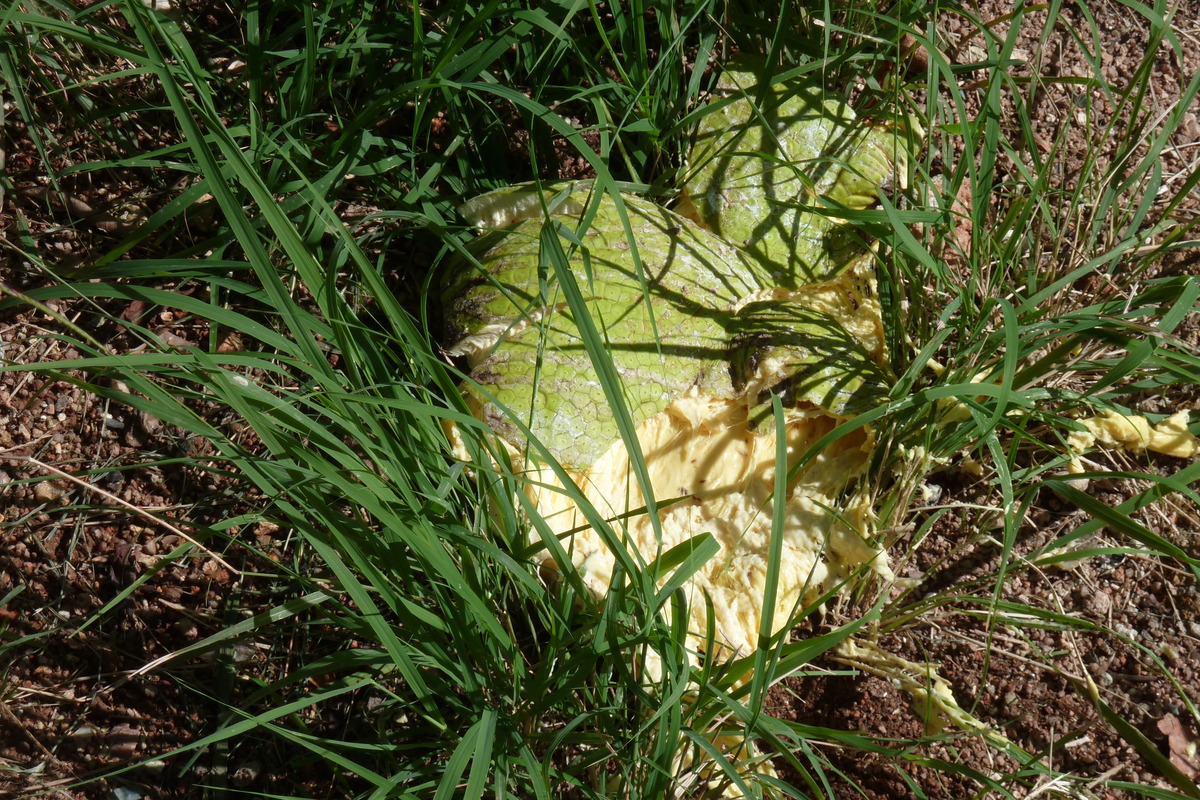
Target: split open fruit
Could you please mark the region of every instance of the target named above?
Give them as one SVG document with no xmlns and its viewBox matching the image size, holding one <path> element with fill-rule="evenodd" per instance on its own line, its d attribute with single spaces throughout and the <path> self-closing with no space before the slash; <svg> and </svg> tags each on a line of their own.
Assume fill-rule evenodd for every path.
<svg viewBox="0 0 1200 800">
<path fill-rule="evenodd" d="M 677 212 L 635 196 L 600 192 L 592 182 L 507 188 L 470 201 L 461 210 L 473 224 L 490 231 L 478 240 L 475 260 L 462 260 L 446 294 L 449 353 L 467 358 L 471 377 L 461 387 L 474 414 L 490 426 L 526 477 L 530 502 L 564 546 L 586 587 L 603 597 L 623 555 L 645 565 L 677 545 L 711 534 L 721 549 L 686 582 L 694 647 L 702 653 L 711 607 L 719 657 L 752 653 L 762 632 L 775 633 L 801 608 L 858 570 L 890 575 L 885 554 L 872 544 L 870 504 L 852 488 L 866 467 L 876 440 L 868 425 L 822 443 L 831 431 L 882 401 L 889 386 L 871 243 L 837 215 L 875 203 L 878 186 L 903 182 L 916 130 L 894 122 L 866 124 L 818 84 L 798 80 L 770 85 L 749 71 L 726 72 L 696 135 Z M 765 602 L 771 553 L 780 557 L 779 583 L 773 602 Z M 786 454 L 786 497 L 775 498 L 778 452 Z M 587 522 L 588 505 L 612 526 L 607 537 Z M 615 405 L 623 404 L 636 431 L 623 437 Z M 778 515 L 783 539 L 771 550 Z M 773 414 L 772 396 L 781 399 L 782 415 Z M 563 476 L 578 485 L 578 492 L 564 490 Z"/>
</svg>

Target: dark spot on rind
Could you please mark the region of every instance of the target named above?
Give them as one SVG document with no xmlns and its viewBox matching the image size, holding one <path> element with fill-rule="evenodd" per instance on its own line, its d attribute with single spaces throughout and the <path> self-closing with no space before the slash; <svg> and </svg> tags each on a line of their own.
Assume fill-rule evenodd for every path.
<svg viewBox="0 0 1200 800">
<path fill-rule="evenodd" d="M 486 403 L 482 409 L 483 420 L 492 430 L 511 443 L 521 442 L 521 437 L 517 429 L 506 416 L 505 417 L 493 403 Z"/>
</svg>

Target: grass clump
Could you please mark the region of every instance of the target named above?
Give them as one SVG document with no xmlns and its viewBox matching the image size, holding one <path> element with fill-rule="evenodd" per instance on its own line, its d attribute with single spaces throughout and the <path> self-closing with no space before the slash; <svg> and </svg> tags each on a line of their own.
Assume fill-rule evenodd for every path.
<svg viewBox="0 0 1200 800">
<path fill-rule="evenodd" d="M 1173 267 L 1195 246 L 1195 165 L 1167 174 L 1172 139 L 1200 86 L 1191 78 L 1165 115 L 1151 105 L 1152 57 L 1120 88 L 1100 78 L 1101 31 L 1090 14 L 1070 15 L 1058 4 L 992 21 L 947 9 L 971 27 L 978 53 L 945 54 L 937 18 L 906 2 L 884 14 L 849 8 L 734 11 L 709 3 L 531 7 L 506 1 L 411 7 L 281 4 L 234 13 L 118 2 L 83 8 L 28 2 L 4 11 L 1 65 L 28 166 L 9 170 L 9 197 L 24 197 L 9 240 L 4 312 L 43 315 L 43 338 L 71 355 L 13 360 L 2 370 L 68 386 L 159 423 L 169 435 L 125 468 L 185 474 L 220 490 L 189 510 L 143 510 L 187 535 L 80 621 L 58 622 L 60 633 L 108 635 L 121 625 L 118 610 L 176 567 L 221 558 L 236 578 L 221 610 L 190 643 L 156 649 L 146 668 L 107 672 L 101 686 L 162 675 L 219 711 L 167 754 L 169 774 L 201 791 L 360 797 L 696 795 L 732 788 L 748 796 L 828 796 L 860 781 L 839 751 L 895 765 L 916 797 L 945 782 L 1008 795 L 1053 783 L 1093 792 L 1091 778 L 1058 769 L 1046 754 L 984 738 L 1002 768 L 929 754 L 944 735 L 887 741 L 763 711 L 768 689 L 807 671 L 851 635 L 883 642 L 926 637 L 934 624 L 966 619 L 987 647 L 1007 653 L 1014 630 L 1050 631 L 1068 641 L 1107 630 L 1011 589 L 1059 563 L 1119 556 L 1161 560 L 1195 579 L 1196 551 L 1136 514 L 1168 493 L 1192 502 L 1196 468 L 1092 456 L 1085 474 L 1067 474 L 1077 419 L 1111 407 L 1159 419 L 1187 400 L 1198 379 L 1191 313 L 1200 287 L 1193 270 Z M 920 117 L 931 136 L 911 189 L 852 219 L 885 245 L 879 269 L 896 388 L 873 418 L 884 439 L 873 479 L 895 562 L 923 573 L 889 594 L 868 586 L 820 623 L 808 608 L 795 621 L 818 634 L 753 655 L 754 680 L 742 685 L 746 663 L 690 669 L 680 628 L 664 621 L 653 582 L 636 575 L 599 603 L 565 575 L 552 589 L 528 558 L 521 483 L 460 401 L 457 372 L 439 354 L 438 268 L 471 238 L 453 208 L 463 198 L 522 179 L 594 176 L 607 187 L 661 194 L 674 182 L 715 63 L 735 51 L 759 51 L 782 66 L 824 70 L 831 85 L 855 87 L 860 108 L 896 103 Z M 1037 98 L 1061 90 L 1019 51 L 1030 25 L 1044 41 L 1065 27 L 1094 70 L 1069 86 L 1107 111 L 1038 144 Z M 1100 789 L 1195 797 L 1186 775 L 1131 721 L 1120 696 L 1088 679 L 1080 683 L 1100 721 L 1144 758 L 1173 790 L 1102 777 Z M 927 560 L 922 549 L 952 516 L 968 516 L 993 566 L 955 580 L 955 549 Z M 954 470 L 980 465 L 973 497 L 914 511 L 914 495 L 928 480 L 965 484 Z M 755 740 L 783 777 L 748 778 L 723 749 L 722 733 Z M 1029 528 L 1051 492 L 1085 516 L 1039 539 Z M 1148 52 L 1182 50 L 1167 6 L 1147 8 Z M 110 501 L 91 489 L 58 515 L 83 520 L 113 512 Z M 1108 506 L 1078 481 L 1127 481 L 1134 489 Z M 112 785 L 152 783 L 133 761 L 102 771 Z M 98 459 L 65 465 L 91 487 L 115 469 Z M 450 458 L 443 423 L 463 429 L 474 463 Z M 634 666 L 648 649 L 663 656 L 662 680 L 649 687 Z M 6 660 L 37 651 L 40 636 L 3 635 Z M 926 66 L 899 69 L 906 33 L 925 45 Z M 230 768 L 254 759 L 272 776 L 245 788 Z M 1047 673 L 1084 678 L 1051 655 L 1035 658 Z M 1093 143 L 1069 175 L 1061 164 L 1080 139 Z M 286 546 L 265 545 L 251 530 L 275 530 Z M 40 453 L 20 481 L 45 479 Z M 71 259 L 59 259 L 48 245 L 70 239 Z M 1195 715 L 1186 687 L 1174 686 L 1180 707 Z M 1165 676 L 1171 666 L 1134 641 Z"/>
</svg>

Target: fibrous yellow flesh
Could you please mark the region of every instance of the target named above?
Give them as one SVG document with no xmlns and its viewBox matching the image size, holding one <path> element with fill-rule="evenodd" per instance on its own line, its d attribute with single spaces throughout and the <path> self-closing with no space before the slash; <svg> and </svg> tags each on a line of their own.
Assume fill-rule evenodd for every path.
<svg viewBox="0 0 1200 800">
<path fill-rule="evenodd" d="M 754 302 L 769 300 L 780 302 L 794 302 L 832 317 L 861 343 L 866 351 L 880 364 L 884 359 L 884 334 L 881 307 L 878 298 L 874 268 L 874 252 L 866 252 L 835 277 L 820 283 L 807 285 L 800 289 L 772 288 L 755 293 L 739 301 L 738 308 Z"/>
<path fill-rule="evenodd" d="M 1180 411 L 1154 426 L 1144 417 L 1131 415 L 1125 416 L 1111 409 L 1096 416 L 1079 421 L 1087 430 L 1070 433 L 1068 443 L 1074 451 L 1086 450 L 1098 444 L 1105 447 L 1123 449 L 1133 452 L 1152 451 L 1175 457 L 1185 458 L 1200 454 L 1200 441 L 1188 431 L 1188 411 Z"/>
<path fill-rule="evenodd" d="M 748 429 L 746 405 L 692 391 L 640 425 L 636 432 L 660 509 L 658 534 L 646 513 L 630 513 L 645 506 L 624 442 L 617 441 L 591 468 L 573 476 L 583 493 L 646 564 L 672 547 L 707 532 L 713 535 L 723 548 L 686 584 L 691 612 L 689 627 L 699 650 L 707 625 L 704 595 L 711 597 L 719 657 L 750 654 L 756 647 L 762 619 L 770 545 L 776 446 L 774 427 L 758 432 Z M 835 511 L 848 484 L 864 470 L 873 444 L 873 434 L 862 428 L 827 447 L 793 479 L 785 502 L 780 580 L 773 615 L 773 633 L 787 623 L 793 612 L 863 566 L 891 579 L 885 555 L 864 542 L 860 532 L 870 527 L 870 511 L 865 499 L 854 500 Z M 530 500 L 557 535 L 575 532 L 563 540 L 586 585 L 599 596 L 607 591 L 615 559 L 549 469 L 543 469 L 529 488 Z M 788 458 L 791 465 L 841 420 L 815 409 L 795 409 L 784 414 Z"/>
</svg>

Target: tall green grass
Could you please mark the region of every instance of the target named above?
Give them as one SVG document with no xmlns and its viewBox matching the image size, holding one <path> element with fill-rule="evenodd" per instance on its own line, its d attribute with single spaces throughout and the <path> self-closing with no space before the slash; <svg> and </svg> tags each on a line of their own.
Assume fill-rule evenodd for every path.
<svg viewBox="0 0 1200 800">
<path fill-rule="evenodd" d="M 879 467 L 903 478 L 881 501 L 885 517 L 902 528 L 914 488 L 941 462 L 977 461 L 994 498 L 979 515 L 980 536 L 962 542 L 961 548 L 981 546 L 998 557 L 995 573 L 971 578 L 939 593 L 907 591 L 883 607 L 881 631 L 919 630 L 923 614 L 966 615 L 983 620 L 990 650 L 993 634 L 1033 626 L 1073 632 L 1097 630 L 1059 609 L 1008 599 L 1006 588 L 1020 574 L 1073 560 L 1121 553 L 1160 557 L 1200 578 L 1198 554 L 1133 519 L 1136 511 L 1173 491 L 1195 503 L 1196 464 L 1111 466 L 1105 454 L 1093 455 L 1089 473 L 1067 474 L 1072 456 L 1066 441 L 1078 418 L 1111 408 L 1134 414 L 1144 398 L 1156 398 L 1170 411 L 1187 404 L 1199 374 L 1195 348 L 1175 335 L 1186 315 L 1195 311 L 1200 284 L 1195 275 L 1160 269 L 1166 258 L 1199 245 L 1195 210 L 1182 210 L 1200 180 L 1196 161 L 1182 175 L 1164 176 L 1163 156 L 1186 108 L 1195 108 L 1200 79 L 1187 75 L 1165 106 L 1150 105 L 1153 57 L 1148 54 L 1127 86 L 1113 86 L 1101 79 L 1102 33 L 1085 6 L 1079 28 L 1059 3 L 1050 3 L 1034 29 L 1044 41 L 1065 28 L 1079 43 L 1095 72 L 1070 82 L 1081 98 L 1102 97 L 1082 123 L 1070 114 L 1046 149 L 1039 144 L 1031 117 L 1036 95 L 1058 87 L 1014 65 L 1015 32 L 1027 13 L 1019 4 L 1005 27 L 977 22 L 986 57 L 967 83 L 930 40 L 925 112 L 931 130 L 930 151 L 943 165 L 940 194 L 929 207 L 951 218 L 925 227 L 920 240 L 899 226 L 879 235 L 892 244 L 888 306 L 899 377 L 886 437 L 909 448 L 907 470 L 899 447 L 885 454 Z M 1077 686 L 1108 725 L 1184 795 L 1195 796 L 1195 785 L 1162 758 L 1143 734 L 1112 711 L 1109 691 Z M 1028 513 L 1053 495 L 1087 512 L 1089 521 L 1018 553 Z M 1138 7 L 1147 31 L 1148 53 L 1183 50 L 1170 25 L 1171 4 Z M 1113 509 L 1093 498 L 1073 479 L 1134 479 L 1146 487 Z M 903 541 L 902 560 L 918 547 L 944 510 L 931 515 Z M 1122 543 L 1113 548 L 1082 548 L 1080 543 L 1106 527 Z M 1082 158 L 1082 170 L 1068 179 L 1060 165 L 1069 146 Z M 1121 791 L 1156 795 L 1162 790 L 1122 783 Z M 1195 713 L 1186 693 L 1176 682 L 1177 699 Z M 929 358 L 946 365 L 941 375 L 928 369 Z M 962 419 L 946 423 L 948 401 Z M 1067 786 L 1087 783 L 1082 777 L 1066 776 Z M 884 207 L 890 222 L 903 213 Z M 925 192 L 939 184 L 924 179 Z M 1170 671 L 1154 658 L 1171 683 Z M 954 234 L 966 226 L 967 240 Z"/>
<path fill-rule="evenodd" d="M 247 676 L 251 689 L 192 686 L 225 702 L 225 715 L 170 760 L 183 779 L 240 753 L 268 753 L 275 773 L 316 762 L 330 797 L 636 797 L 699 795 L 732 784 L 749 796 L 828 796 L 829 744 L 925 763 L 912 742 L 887 743 L 774 718 L 760 709 L 766 689 L 856 634 L 918 625 L 925 611 L 943 606 L 1002 625 L 1012 614 L 1070 626 L 1051 611 L 1001 601 L 1008 575 L 1046 562 L 1101 523 L 1121 530 L 1137 548 L 1197 568 L 1193 557 L 1131 520 L 1132 510 L 1171 490 L 1191 494 L 1192 466 L 1110 510 L 1064 483 L 1064 439 L 1075 413 L 1197 383 L 1197 358 L 1171 336 L 1200 289 L 1192 276 L 1142 277 L 1168 251 L 1194 245 L 1194 228 L 1174 213 L 1199 176 L 1172 185 L 1165 205 L 1142 202 L 1166 184 L 1156 164 L 1169 132 L 1198 91 L 1193 79 L 1171 116 L 1156 122 L 1141 83 L 1111 97 L 1119 110 L 1103 138 L 1123 142 L 1116 162 L 1097 160 L 1072 189 L 1055 182 L 1055 150 L 1033 159 L 1001 112 L 1005 96 L 1028 123 L 1022 100 L 1038 87 L 1009 75 L 1014 40 L 978 23 L 988 56 L 971 91 L 935 52 L 924 77 L 879 70 L 897 55 L 902 31 L 929 38 L 933 28 L 915 2 L 889 9 L 791 6 L 738 11 L 713 3 L 601 5 L 451 2 L 427 8 L 353 3 L 251 5 L 241 14 L 158 14 L 133 1 L 79 9 L 61 3 L 23 3 L 4 11 L 0 69 L 52 188 L 104 183 L 137 195 L 147 212 L 129 232 L 95 237 L 82 267 L 57 266 L 29 234 L 22 254 L 33 270 L 3 308 L 43 308 L 82 356 L 71 362 L 3 366 L 67 380 L 213 443 L 223 479 L 264 500 L 252 513 L 197 528 L 171 559 L 191 559 L 207 548 L 246 563 L 246 579 L 273 587 L 271 604 L 231 598 L 248 616 L 154 667 L 172 673 L 206 652 L 224 657 L 244 639 L 268 643 L 277 666 Z M 909 104 L 931 133 L 914 192 L 854 218 L 888 246 L 880 269 L 897 383 L 892 402 L 871 416 L 885 434 L 875 478 L 886 523 L 907 523 L 911 493 L 937 460 L 969 453 L 985 464 L 997 493 L 999 574 L 941 597 L 863 598 L 857 618 L 804 642 L 771 642 L 743 663 L 689 669 L 679 596 L 658 591 L 653 578 L 672 570 L 677 582 L 704 552 L 624 565 L 629 577 L 599 603 L 580 587 L 559 547 L 560 583 L 550 587 L 529 560 L 521 481 L 460 402 L 457 373 L 438 354 L 438 266 L 461 253 L 470 237 L 453 209 L 462 198 L 518 180 L 552 176 L 563 158 L 581 159 L 602 186 L 668 195 L 713 76 L 708 68 L 735 50 L 757 50 L 784 65 L 818 65 L 835 84 L 862 80 L 862 105 Z M 1047 487 L 1066 495 L 1097 518 L 1020 561 L 1013 556 L 1023 513 Z M 179 310 L 207 323 L 208 339 L 176 348 L 118 314 L 126 301 Z M 720 749 L 719 731 L 750 737 L 799 779 L 748 778 Z M 122 353 L 47 305 L 64 299 L 121 327 L 147 347 Z M 949 199 L 968 186 L 973 227 L 967 270 L 951 271 L 940 254 L 954 245 Z M 262 558 L 233 529 L 260 521 L 280 525 L 294 544 L 282 566 Z M 1105 275 L 1122 291 L 1081 304 L 1069 290 L 1089 274 Z M 442 423 L 458 424 L 474 456 L 470 467 L 449 456 Z M 951 165 L 938 203 L 924 197 L 934 154 Z M 1014 791 L 1049 770 L 1033 762 L 996 783 Z M 663 657 L 663 677 L 650 686 L 636 666 L 649 649 Z M 1177 48 L 1159 7 L 1147 12 L 1155 39 Z M 996 163 L 1005 156 L 1025 170 L 998 187 Z M 676 777 L 676 765 L 704 757 L 716 768 Z M 962 422 L 938 424 L 954 399 L 969 413 Z M 248 441 L 221 422 L 232 415 L 254 433 Z M 83 124 L 93 133 L 80 145 L 62 132 Z M 241 334 L 241 350 L 220 351 L 225 333 Z M 294 795 L 307 789 L 280 781 L 269 791 Z M 288 640 L 311 643 L 311 652 L 286 652 Z M 948 365 L 939 377 L 925 367 L 932 357 Z M 371 211 L 347 225 L 349 206 Z M 898 544 L 901 561 L 921 534 Z M 674 625 L 657 612 L 672 603 Z"/>
</svg>

